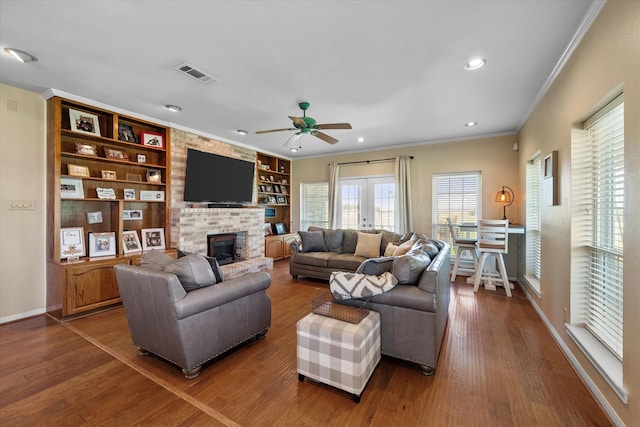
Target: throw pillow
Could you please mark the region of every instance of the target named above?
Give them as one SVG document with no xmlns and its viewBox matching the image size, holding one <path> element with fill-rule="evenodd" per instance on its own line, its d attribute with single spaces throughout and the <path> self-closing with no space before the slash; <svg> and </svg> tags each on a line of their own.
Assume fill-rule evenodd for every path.
<svg viewBox="0 0 640 427">
<path fill-rule="evenodd" d="M 357 232 L 358 239 L 355 251 L 355 256 L 361 256 L 367 258 L 374 258 L 379 257 L 380 253 L 380 243 L 382 238 L 382 234 L 374 234 L 362 232 Z"/>
<path fill-rule="evenodd" d="M 398 282 L 394 276 L 390 273 L 386 272 L 380 275 L 372 275 L 344 272 L 332 272 L 330 278 L 330 289 L 333 295 L 344 299 L 357 298 L 366 298 L 381 294 L 394 288 Z"/>
<path fill-rule="evenodd" d="M 325 244 L 323 232 L 321 231 L 298 231 L 302 241 L 302 253 L 315 252 L 327 252 L 327 248 Z"/>
<path fill-rule="evenodd" d="M 166 266 L 164 271 L 168 273 L 172 273 L 177 276 L 186 292 L 212 285 L 216 283 L 214 274 L 209 263 L 202 254 L 189 254 Z"/>
<path fill-rule="evenodd" d="M 381 258 L 371 258 L 363 261 L 357 269 L 355 273 L 361 273 L 371 275 L 379 275 L 391 271 L 393 263 L 393 257 L 383 257 Z"/>
<path fill-rule="evenodd" d="M 203 255 L 209 263 L 214 274 L 216 279 L 216 283 L 223 282 L 225 280 L 224 273 L 215 257 L 211 257 Z M 179 259 L 190 254 L 189 252 L 183 251 L 177 248 L 177 255 Z"/>
<path fill-rule="evenodd" d="M 163 271 L 166 266 L 176 261 L 176 260 L 165 252 L 160 250 L 151 250 L 143 253 L 140 262 L 140 267 L 151 270 L 159 271 Z"/>
<path fill-rule="evenodd" d="M 394 251 L 393 256 L 401 256 L 409 252 L 415 243 L 415 240 L 409 240 L 396 247 L 398 248 Z"/>
<path fill-rule="evenodd" d="M 419 246 L 413 248 L 405 255 L 394 257 L 391 273 L 395 276 L 399 284 L 416 284 L 422 273 L 428 266 L 430 264 L 431 260 L 427 253 Z"/>
<path fill-rule="evenodd" d="M 388 243 L 383 254 L 384 257 L 393 256 L 395 251 L 398 247 L 399 246 L 392 244 L 394 243 Z"/>
<path fill-rule="evenodd" d="M 342 229 L 327 229 L 323 230 L 324 240 L 328 251 L 340 254 L 342 253 L 342 245 L 344 233 Z"/>
<path fill-rule="evenodd" d="M 356 230 L 350 229 L 344 229 L 343 234 L 342 253 L 347 254 L 351 254 L 355 253 L 358 238 Z"/>
</svg>

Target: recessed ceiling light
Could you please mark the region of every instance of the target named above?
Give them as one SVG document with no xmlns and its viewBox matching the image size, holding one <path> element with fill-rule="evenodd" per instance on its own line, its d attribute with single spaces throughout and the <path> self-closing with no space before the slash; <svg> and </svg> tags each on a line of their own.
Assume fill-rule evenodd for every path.
<svg viewBox="0 0 640 427">
<path fill-rule="evenodd" d="M 364 142 L 364 137 L 358 137 L 357 140 L 357 142 L 361 143 Z"/>
<path fill-rule="evenodd" d="M 248 134 L 248 131 L 246 130 L 238 129 L 240 130 L 236 130 L 236 134 L 237 133 L 241 135 L 243 135 L 243 136 Z"/>
<path fill-rule="evenodd" d="M 169 104 L 164 106 L 169 110 L 173 112 L 178 112 L 182 110 L 182 108 L 176 105 L 171 105 Z"/>
<path fill-rule="evenodd" d="M 476 70 L 482 67 L 486 64 L 486 60 L 482 58 L 474 58 L 469 61 L 469 62 L 465 64 L 464 68 L 471 71 Z"/>
<path fill-rule="evenodd" d="M 469 127 L 473 127 L 479 124 L 477 123 L 479 122 L 471 121 L 464 124 L 466 125 L 464 126 Z"/>
<path fill-rule="evenodd" d="M 13 57 L 17 60 L 23 63 L 34 61 L 38 61 L 36 57 L 26 52 L 19 50 L 11 48 L 4 48 L 5 52 Z"/>
<path fill-rule="evenodd" d="M 291 147 L 290 150 L 291 152 L 296 153 L 298 150 L 299 149 L 295 147 Z"/>
</svg>

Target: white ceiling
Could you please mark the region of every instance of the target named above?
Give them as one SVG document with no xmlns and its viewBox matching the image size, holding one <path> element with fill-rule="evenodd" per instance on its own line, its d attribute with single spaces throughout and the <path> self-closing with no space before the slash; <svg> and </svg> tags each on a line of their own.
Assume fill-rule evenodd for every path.
<svg viewBox="0 0 640 427">
<path fill-rule="evenodd" d="M 571 47 L 591 22 L 602 0 L 319 1 L 160 1 L 0 0 L 0 48 L 12 47 L 32 53 L 39 61 L 22 64 L 0 52 L 0 82 L 42 93 L 51 89 L 122 109 L 228 141 L 293 158 L 471 138 L 516 132 L 548 85 Z M 300 116 L 299 101 L 311 102 L 308 114 L 320 123 L 350 122 L 354 129 L 325 131 L 341 141 L 333 146 L 311 136 L 304 136 L 300 153 L 292 154 L 282 145 L 293 132 L 256 135 L 255 130 L 291 127 L 288 115 Z M 204 85 L 175 71 L 172 67 L 185 62 L 214 76 L 219 81 Z M 464 64 L 474 56 L 486 57 L 487 65 L 476 72 L 464 71 Z M 174 114 L 163 108 L 167 103 L 182 106 L 182 111 Z M 238 128 L 250 131 L 246 137 L 235 133 Z M 467 128 L 464 123 L 477 120 L 479 126 Z"/>
</svg>

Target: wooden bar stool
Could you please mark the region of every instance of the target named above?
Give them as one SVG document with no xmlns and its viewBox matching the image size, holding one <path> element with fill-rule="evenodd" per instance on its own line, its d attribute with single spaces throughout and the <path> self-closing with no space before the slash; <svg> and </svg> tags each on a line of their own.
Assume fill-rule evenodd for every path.
<svg viewBox="0 0 640 427">
<path fill-rule="evenodd" d="M 478 237 L 476 246 L 480 254 L 474 285 L 474 292 L 478 291 L 481 281 L 485 280 L 502 282 L 508 297 L 512 296 L 503 255 L 508 253 L 508 220 L 494 220 L 480 219 L 478 226 Z M 484 266 L 485 260 L 492 256 L 496 258 L 499 273 L 491 271 L 485 271 Z"/>
<path fill-rule="evenodd" d="M 456 252 L 454 266 L 452 271 L 451 280 L 453 282 L 458 274 L 466 273 L 470 276 L 476 272 L 478 264 L 478 257 L 476 249 L 476 239 L 469 239 L 459 238 L 450 217 L 447 221 L 451 236 Z M 471 253 L 474 267 L 473 268 L 460 266 L 461 257 L 464 251 Z"/>
</svg>

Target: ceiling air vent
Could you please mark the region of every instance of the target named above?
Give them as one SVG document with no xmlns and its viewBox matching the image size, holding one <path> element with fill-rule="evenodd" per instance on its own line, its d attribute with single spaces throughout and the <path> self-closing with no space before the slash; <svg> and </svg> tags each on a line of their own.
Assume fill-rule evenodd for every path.
<svg viewBox="0 0 640 427">
<path fill-rule="evenodd" d="M 202 71 L 197 69 L 186 63 L 176 65 L 174 69 L 204 84 L 212 82 L 218 80 L 210 75 Z"/>
</svg>

